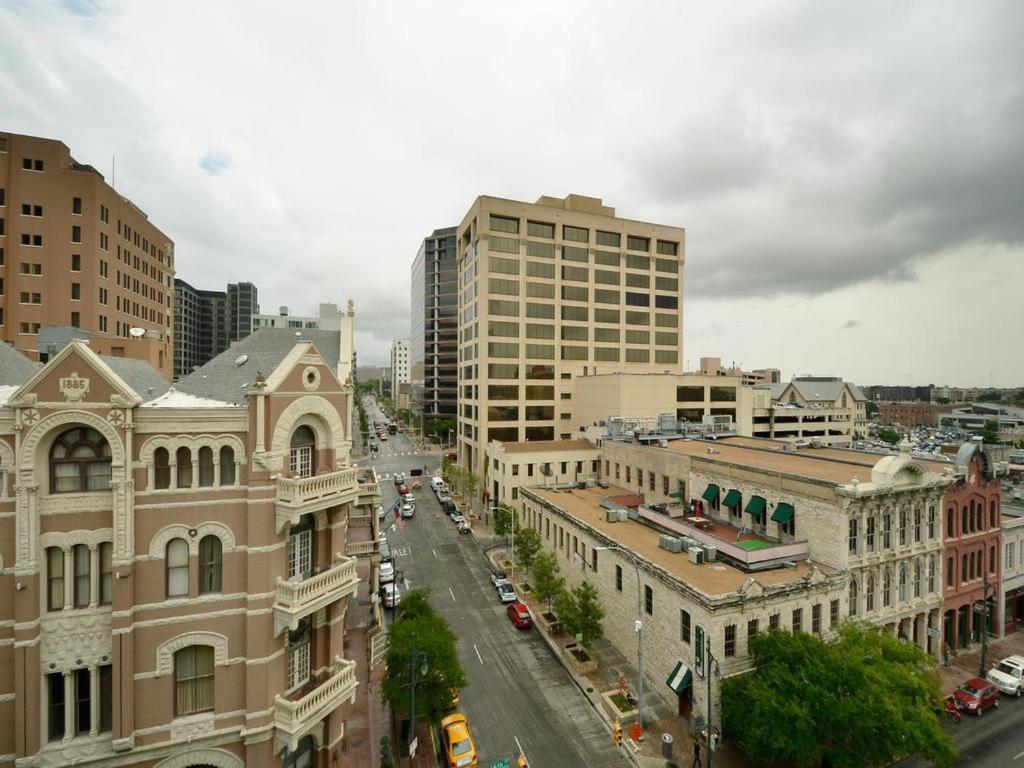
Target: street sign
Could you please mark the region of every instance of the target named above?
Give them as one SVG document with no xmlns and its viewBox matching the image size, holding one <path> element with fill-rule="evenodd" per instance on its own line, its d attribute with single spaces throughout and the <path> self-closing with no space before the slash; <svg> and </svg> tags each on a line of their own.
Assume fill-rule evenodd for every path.
<svg viewBox="0 0 1024 768">
<path fill-rule="evenodd" d="M 416 752 L 418 744 L 418 737 L 414 737 L 412 741 L 409 744 L 409 752 L 410 756 L 415 757 Z"/>
<path fill-rule="evenodd" d="M 503 758 L 498 760 L 494 761 L 490 764 L 490 768 L 510 768 L 510 759 Z"/>
<path fill-rule="evenodd" d="M 937 638 L 940 637 L 940 632 L 937 628 L 928 627 L 927 632 L 928 636 Z"/>
</svg>

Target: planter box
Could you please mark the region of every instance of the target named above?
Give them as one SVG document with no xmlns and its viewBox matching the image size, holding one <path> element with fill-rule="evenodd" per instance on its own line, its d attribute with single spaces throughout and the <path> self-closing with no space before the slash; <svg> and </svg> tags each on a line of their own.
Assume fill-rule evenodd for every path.
<svg viewBox="0 0 1024 768">
<path fill-rule="evenodd" d="M 601 698 L 602 706 L 613 722 L 616 721 L 625 722 L 636 719 L 637 712 L 636 705 L 631 700 L 626 710 L 620 709 L 618 705 L 613 699 L 619 698 L 620 694 L 618 689 L 601 692 Z"/>
<path fill-rule="evenodd" d="M 578 674 L 582 676 L 596 672 L 598 667 L 597 663 L 586 651 L 583 647 L 575 643 L 572 643 L 563 647 L 563 653 L 571 668 Z M 583 659 L 578 658 L 577 653 L 584 655 Z"/>
<path fill-rule="evenodd" d="M 551 637 L 557 637 L 563 634 L 564 632 L 561 622 L 553 613 L 548 613 L 543 607 L 541 610 L 533 613 L 533 619 L 535 623 L 543 629 L 543 631 Z"/>
</svg>

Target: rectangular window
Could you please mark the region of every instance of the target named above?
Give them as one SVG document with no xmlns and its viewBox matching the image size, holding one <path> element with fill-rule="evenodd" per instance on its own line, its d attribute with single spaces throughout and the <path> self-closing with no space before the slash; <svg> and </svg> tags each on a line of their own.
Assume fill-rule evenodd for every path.
<svg viewBox="0 0 1024 768">
<path fill-rule="evenodd" d="M 830 601 L 830 627 L 833 628 L 837 627 L 839 620 L 839 599 L 834 599 Z"/>
<path fill-rule="evenodd" d="M 618 348 L 612 347 L 594 347 L 594 361 L 611 362 L 617 362 L 620 358 L 620 353 Z"/>
<path fill-rule="evenodd" d="M 821 635 L 821 604 L 816 604 L 812 606 L 812 632 L 817 635 Z"/>
<path fill-rule="evenodd" d="M 656 258 L 655 263 L 655 267 L 656 271 L 678 274 L 679 268 L 679 262 L 671 259 Z"/>
<path fill-rule="evenodd" d="M 528 303 L 526 305 L 526 317 L 534 319 L 554 319 L 555 315 L 555 306 L 551 304 Z"/>
<path fill-rule="evenodd" d="M 661 255 L 676 256 L 678 255 L 678 243 L 670 241 L 659 240 L 658 239 L 656 246 L 656 252 Z"/>
<path fill-rule="evenodd" d="M 595 308 L 594 313 L 594 321 L 601 323 L 608 323 L 619 324 L 621 315 L 619 310 L 615 310 L 602 308 Z"/>
<path fill-rule="evenodd" d="M 526 328 L 526 337 L 533 339 L 555 339 L 555 327 L 552 325 L 547 325 L 532 323 L 527 323 Z"/>
<path fill-rule="evenodd" d="M 655 314 L 655 324 L 657 327 L 668 328 L 678 328 L 678 320 L 677 316 L 661 314 Z"/>
<path fill-rule="evenodd" d="M 619 343 L 620 339 L 620 332 L 618 328 L 609 328 L 599 327 L 594 330 L 594 342 Z"/>
<path fill-rule="evenodd" d="M 655 307 L 662 309 L 678 309 L 678 297 L 674 296 L 660 295 L 655 295 Z"/>
<path fill-rule="evenodd" d="M 71 259 L 71 270 L 77 272 L 81 271 L 81 258 L 80 254 L 72 254 Z"/>
<path fill-rule="evenodd" d="M 656 290 L 678 292 L 678 279 L 658 276 L 656 276 L 655 285 Z"/>
<path fill-rule="evenodd" d="M 550 239 L 554 239 L 555 233 L 555 228 L 553 224 L 533 221 L 527 221 L 528 227 L 527 233 L 529 236 Z"/>
<path fill-rule="evenodd" d="M 646 330 L 626 329 L 626 343 L 631 344 L 649 344 L 650 336 L 650 332 Z"/>
<path fill-rule="evenodd" d="M 527 385 L 525 388 L 525 394 L 526 400 L 532 401 L 545 400 L 554 400 L 554 387 L 551 385 Z"/>
<path fill-rule="evenodd" d="M 650 295 L 645 293 L 629 292 L 625 292 L 625 303 L 627 306 L 646 307 L 650 307 Z"/>
<path fill-rule="evenodd" d="M 588 319 L 588 307 L 564 306 L 561 309 L 561 316 L 562 320 L 582 322 L 586 322 Z"/>
<path fill-rule="evenodd" d="M 596 244 L 601 245 L 615 247 L 617 248 L 621 246 L 621 235 L 618 233 L 596 230 Z"/>
<path fill-rule="evenodd" d="M 595 252 L 595 263 L 601 265 L 619 267 L 621 264 L 621 254 L 599 250 Z"/>
<path fill-rule="evenodd" d="M 650 326 L 650 316 L 647 312 L 627 311 L 625 314 L 625 322 L 629 325 L 641 325 Z"/>
<path fill-rule="evenodd" d="M 489 268 L 492 273 L 514 275 L 519 275 L 519 261 L 515 259 L 511 259 L 495 256 L 489 258 Z"/>
<path fill-rule="evenodd" d="M 88 607 L 90 602 L 90 573 L 91 557 L 89 549 L 86 545 L 77 545 L 72 548 L 74 584 L 74 596 L 73 603 L 76 608 Z"/>
<path fill-rule="evenodd" d="M 680 610 L 680 638 L 683 643 L 690 644 L 691 642 L 691 616 L 686 610 Z"/>
<path fill-rule="evenodd" d="M 588 328 L 585 326 L 562 326 L 561 333 L 562 340 L 575 341 L 588 341 Z"/>
<path fill-rule="evenodd" d="M 112 545 L 109 541 L 99 544 L 100 575 L 99 594 L 99 603 L 102 605 L 110 605 L 112 602 Z"/>
<path fill-rule="evenodd" d="M 500 300 L 492 299 L 488 301 L 488 310 L 490 315 L 518 317 L 519 313 L 519 305 L 517 301 Z"/>
<path fill-rule="evenodd" d="M 555 295 L 555 286 L 550 284 L 527 282 L 526 296 L 531 298 L 554 299 Z M 553 305 L 551 305 L 552 312 L 551 317 L 553 317 Z M 555 276 L 552 271 L 552 278 Z"/>
<path fill-rule="evenodd" d="M 73 197 L 72 204 L 72 213 L 76 215 L 82 215 L 82 198 L 78 197 Z"/>
<path fill-rule="evenodd" d="M 588 282 L 589 278 L 589 270 L 585 267 L 576 267 L 567 265 L 563 265 L 561 269 L 562 280 L 569 280 L 579 282 Z"/>
<path fill-rule="evenodd" d="M 489 335 L 497 337 L 511 337 L 516 338 L 519 334 L 519 324 L 515 322 L 508 322 L 492 320 L 488 322 L 488 329 Z"/>
<path fill-rule="evenodd" d="M 626 273 L 626 286 L 628 287 L 649 289 L 650 285 L 650 276 L 646 274 L 630 273 Z M 642 306 L 649 306 L 649 302 L 642 304 Z M 628 297 L 630 294 L 626 293 Z"/>
<path fill-rule="evenodd" d="M 192 645 L 178 651 L 174 655 L 175 679 L 175 700 L 174 713 L 175 717 L 198 712 L 214 710 L 214 655 L 212 646 L 200 645 Z"/>
<path fill-rule="evenodd" d="M 548 258 L 554 259 L 555 255 L 555 248 L 554 243 L 527 241 L 526 246 L 527 256 Z"/>
<path fill-rule="evenodd" d="M 526 264 L 526 276 L 553 279 L 555 278 L 555 265 L 552 263 L 541 263 L 528 261 Z"/>
<path fill-rule="evenodd" d="M 516 280 L 511 280 L 495 278 L 489 278 L 489 290 L 491 294 L 519 296 L 519 282 Z"/>
<path fill-rule="evenodd" d="M 77 226 L 72 226 L 72 230 L 71 241 L 74 243 L 82 243 L 81 234 L 81 227 L 76 225 Z"/>
<path fill-rule="evenodd" d="M 627 250 L 649 252 L 650 248 L 650 242 L 649 238 L 630 235 L 627 235 Z"/>
<path fill-rule="evenodd" d="M 749 652 L 749 641 L 758 634 L 759 628 L 759 623 L 757 619 L 751 619 L 747 621 L 747 624 L 748 654 Z"/>
<path fill-rule="evenodd" d="M 588 347 L 568 346 L 561 346 L 561 359 L 566 360 L 588 360 Z"/>
<path fill-rule="evenodd" d="M 562 260 L 569 261 L 588 263 L 588 252 L 586 248 L 571 246 L 563 246 L 562 251 Z"/>
<path fill-rule="evenodd" d="M 619 291 L 604 289 L 594 289 L 594 302 L 597 303 L 618 305 L 620 302 L 620 295 Z"/>
<path fill-rule="evenodd" d="M 112 731 L 113 707 L 112 682 L 113 684 L 112 665 L 107 664 L 98 667 L 99 687 L 99 729 L 100 733 Z"/>
<path fill-rule="evenodd" d="M 724 627 L 724 656 L 727 658 L 734 657 L 736 652 L 736 626 L 731 624 Z"/>
<path fill-rule="evenodd" d="M 489 217 L 489 229 L 492 231 L 514 234 L 519 234 L 519 219 L 491 214 Z"/>
<path fill-rule="evenodd" d="M 655 343 L 660 346 L 678 346 L 678 334 L 674 332 L 656 332 L 655 339 Z"/>
<path fill-rule="evenodd" d="M 81 327 L 80 324 L 80 312 L 70 312 L 70 326 L 77 328 Z"/>
<path fill-rule="evenodd" d="M 491 251 L 497 252 L 518 254 L 519 250 L 519 242 L 516 238 L 511 238 L 492 235 L 489 238 L 489 247 Z"/>
<path fill-rule="evenodd" d="M 554 359 L 554 345 L 526 344 L 526 357 L 530 359 L 549 360 Z"/>
<path fill-rule="evenodd" d="M 78 283 L 71 283 L 71 300 L 81 300 L 81 285 Z"/>
<path fill-rule="evenodd" d="M 589 295 L 588 287 L 582 286 L 563 285 L 561 289 L 562 300 L 567 300 L 584 302 L 588 301 Z"/>
<path fill-rule="evenodd" d="M 710 400 L 720 402 L 735 402 L 736 398 L 736 391 L 735 387 L 728 387 L 710 386 Z"/>
<path fill-rule="evenodd" d="M 649 362 L 650 358 L 649 350 L 645 349 L 627 348 L 625 351 L 625 361 L 630 362 L 645 363 Z"/>
<path fill-rule="evenodd" d="M 793 633 L 802 631 L 802 609 L 797 608 L 792 610 L 792 629 Z"/>
<path fill-rule="evenodd" d="M 653 589 L 648 585 L 644 585 L 644 609 L 647 614 L 653 616 L 653 608 L 654 604 Z"/>
<path fill-rule="evenodd" d="M 776 613 L 769 616 L 769 629 L 772 631 L 778 631 L 780 628 L 780 613 Z"/>
<path fill-rule="evenodd" d="M 513 401 L 519 399 L 519 389 L 518 385 L 488 385 L 488 399 L 492 400 Z"/>
<path fill-rule="evenodd" d="M 48 740 L 52 742 L 62 739 L 65 734 L 65 690 L 63 674 L 58 672 L 46 674 L 47 692 Z"/>
<path fill-rule="evenodd" d="M 491 357 L 510 358 L 514 358 L 519 356 L 519 346 L 517 343 L 497 342 L 488 342 L 488 352 Z"/>
<path fill-rule="evenodd" d="M 563 225 L 563 240 L 587 243 L 589 240 L 589 230 L 585 228 L 574 227 L 567 225 Z"/>
<path fill-rule="evenodd" d="M 595 283 L 603 285 L 620 285 L 621 279 L 620 273 L 606 270 L 595 269 L 594 277 Z"/>
<path fill-rule="evenodd" d="M 91 699 L 90 670 L 86 667 L 73 670 L 75 703 L 74 722 L 74 731 L 76 735 L 89 733 L 91 726 Z"/>
<path fill-rule="evenodd" d="M 655 363 L 667 363 L 674 364 L 678 362 L 678 350 L 656 350 L 655 355 Z"/>
</svg>

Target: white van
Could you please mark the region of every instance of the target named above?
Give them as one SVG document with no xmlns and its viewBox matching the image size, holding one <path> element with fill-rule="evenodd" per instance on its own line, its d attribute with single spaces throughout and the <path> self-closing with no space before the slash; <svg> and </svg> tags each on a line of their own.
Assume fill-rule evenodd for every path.
<svg viewBox="0 0 1024 768">
<path fill-rule="evenodd" d="M 987 679 L 1004 693 L 1020 697 L 1024 688 L 1024 657 L 1018 656 L 1011 656 L 1002 660 L 988 672 Z"/>
<path fill-rule="evenodd" d="M 443 488 L 445 484 L 443 478 L 439 476 L 433 476 L 430 481 L 431 486 L 432 490 L 436 491 L 440 488 Z"/>
</svg>

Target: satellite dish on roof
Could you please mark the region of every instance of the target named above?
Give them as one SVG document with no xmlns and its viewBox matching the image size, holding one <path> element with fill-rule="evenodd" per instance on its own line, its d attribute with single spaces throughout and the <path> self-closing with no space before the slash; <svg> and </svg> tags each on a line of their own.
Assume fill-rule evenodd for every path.
<svg viewBox="0 0 1024 768">
<path fill-rule="evenodd" d="M 248 358 L 247 354 L 241 354 L 236 358 L 235 362 L 236 366 L 240 366 L 247 362 Z"/>
<path fill-rule="evenodd" d="M 294 337 L 301 337 L 302 335 L 301 331 L 296 331 L 294 335 L 296 336 Z"/>
<path fill-rule="evenodd" d="M 146 329 L 139 327 L 131 327 L 129 330 L 130 335 L 136 338 L 140 338 L 145 335 Z"/>
</svg>

